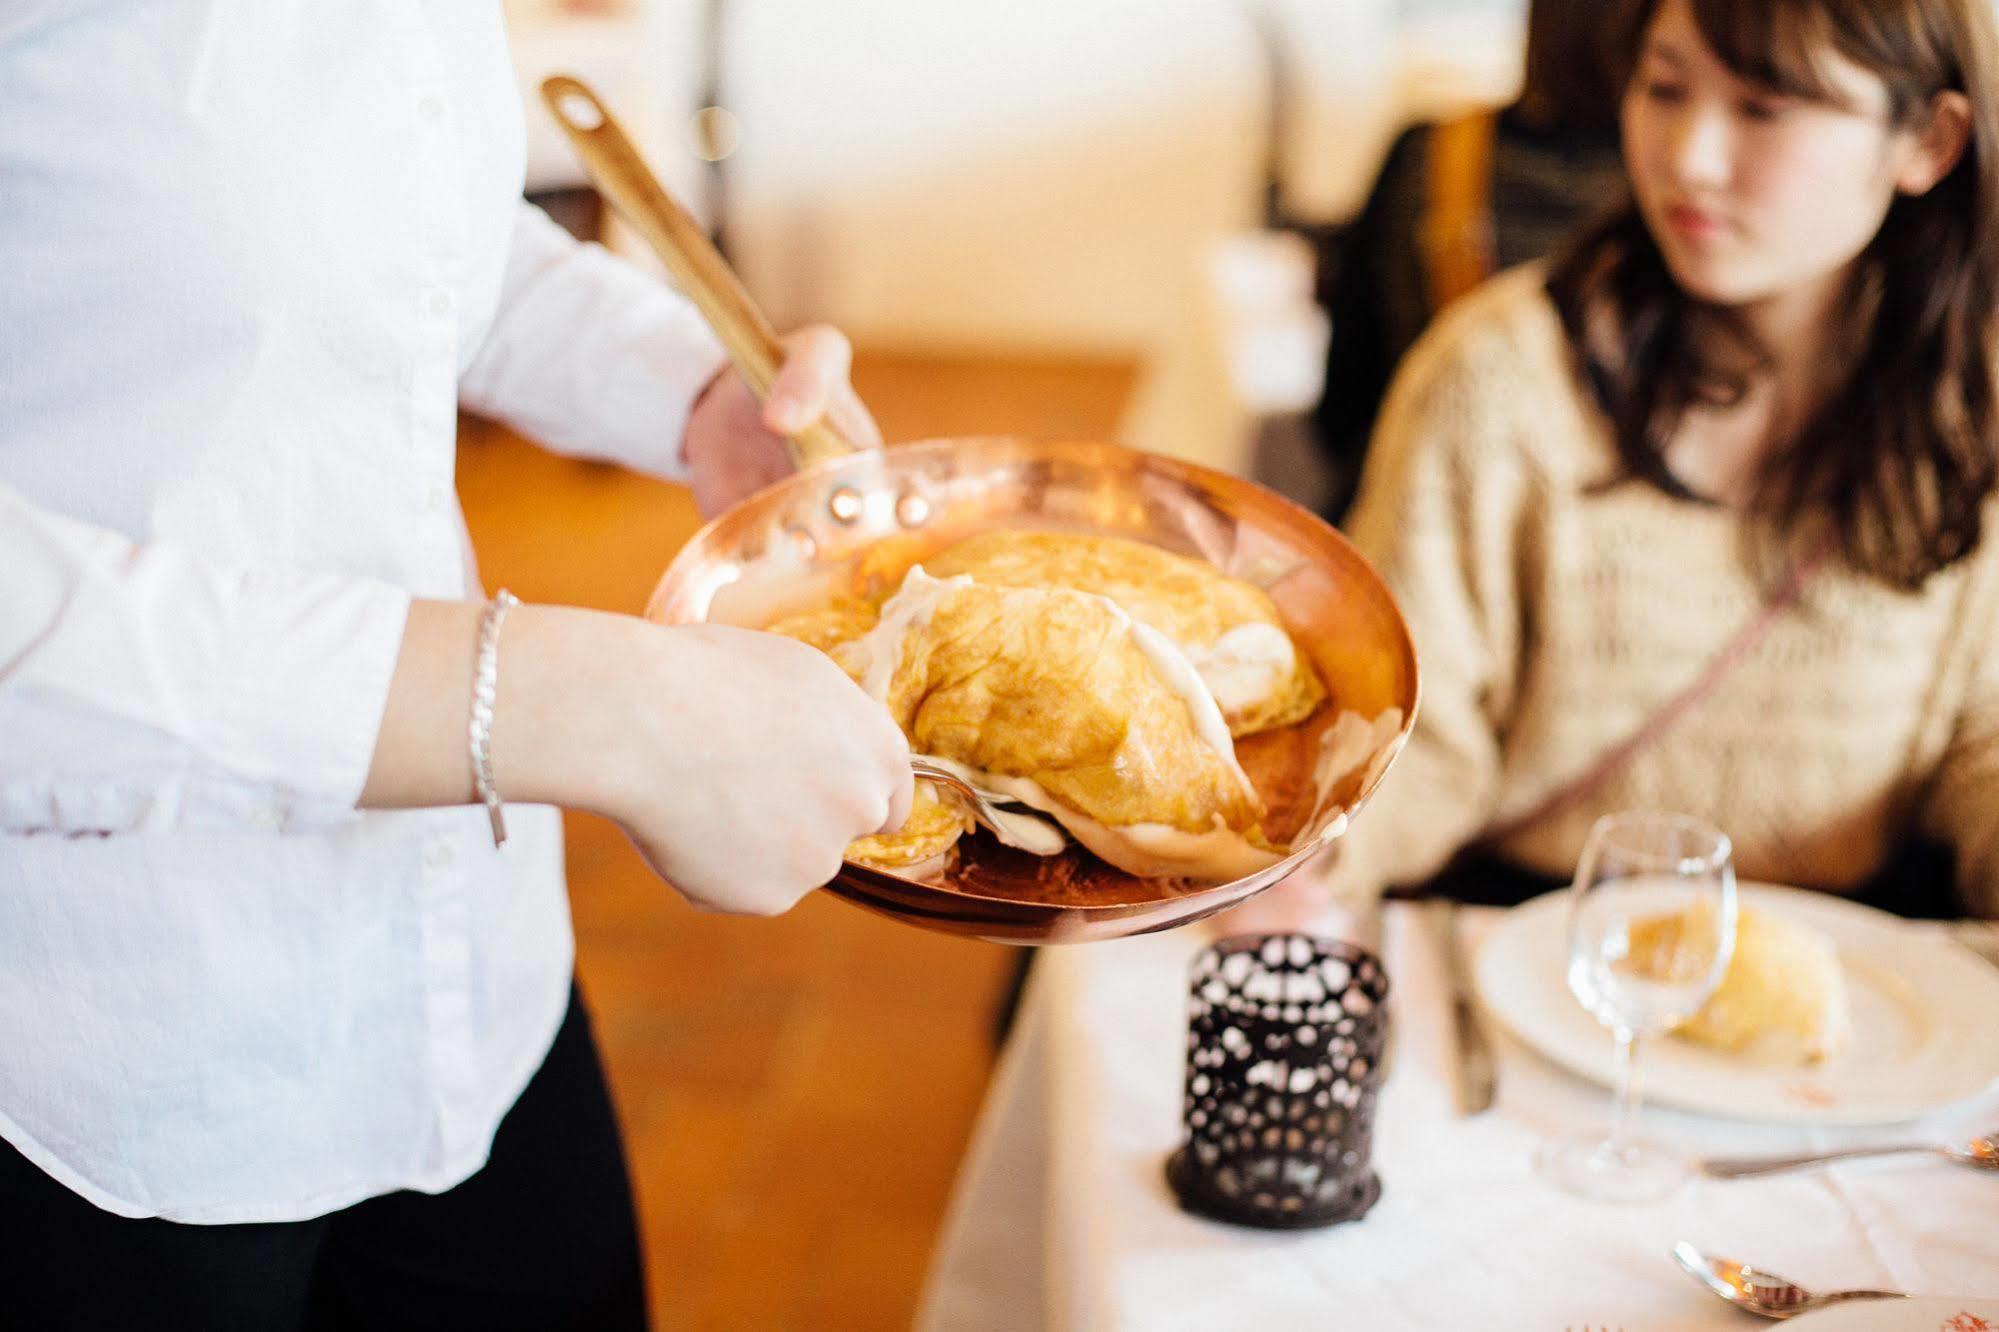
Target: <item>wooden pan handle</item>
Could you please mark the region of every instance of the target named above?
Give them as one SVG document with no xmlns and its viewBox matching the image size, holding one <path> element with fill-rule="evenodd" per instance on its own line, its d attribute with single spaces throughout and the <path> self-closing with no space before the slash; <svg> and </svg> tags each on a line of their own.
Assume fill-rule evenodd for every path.
<svg viewBox="0 0 1999 1332">
<path fill-rule="evenodd" d="M 660 183 L 594 90 L 576 78 L 559 74 L 542 81 L 541 92 L 557 122 L 566 130 L 594 184 L 660 257 L 684 294 L 696 305 L 759 401 L 766 401 L 784 354 L 773 330 L 737 276 L 698 225 Z M 794 462 L 802 469 L 858 450 L 824 418 L 789 437 Z"/>
</svg>

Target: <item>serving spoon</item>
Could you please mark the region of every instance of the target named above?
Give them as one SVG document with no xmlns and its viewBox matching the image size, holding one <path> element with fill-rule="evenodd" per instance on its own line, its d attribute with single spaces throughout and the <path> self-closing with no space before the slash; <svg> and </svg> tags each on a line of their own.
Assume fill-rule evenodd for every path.
<svg viewBox="0 0 1999 1332">
<path fill-rule="evenodd" d="M 1780 1320 L 1832 1304 L 1863 1299 L 1908 1299 L 1902 1292 L 1862 1289 L 1815 1293 L 1772 1273 L 1726 1259 L 1705 1255 L 1685 1240 L 1676 1244 L 1671 1254 L 1681 1267 L 1717 1296 L 1738 1307 L 1764 1317 Z"/>
<path fill-rule="evenodd" d="M 913 775 L 947 787 L 961 795 L 972 805 L 975 818 L 994 833 L 1002 843 L 1035 854 L 1045 856 L 1060 853 L 1067 841 L 1047 819 L 1004 797 L 976 786 L 945 766 L 921 756 L 912 755 L 910 762 Z"/>
</svg>

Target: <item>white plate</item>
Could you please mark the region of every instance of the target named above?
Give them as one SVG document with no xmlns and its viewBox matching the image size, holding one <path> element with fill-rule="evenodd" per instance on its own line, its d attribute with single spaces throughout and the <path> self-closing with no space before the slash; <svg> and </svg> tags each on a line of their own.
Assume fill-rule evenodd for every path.
<svg viewBox="0 0 1999 1332">
<path fill-rule="evenodd" d="M 1872 1300 L 1838 1304 L 1807 1312 L 1787 1322 L 1785 1327 L 1813 1332 L 1999 1332 L 1999 1300 L 1926 1297 L 1903 1300 L 1883 1301 Z"/>
<path fill-rule="evenodd" d="M 1669 1037 L 1647 1042 L 1641 1056 L 1647 1101 L 1736 1119 L 1791 1123 L 1854 1124 L 1899 1122 L 1980 1093 L 1999 1079 L 1999 971 L 1935 931 L 1831 894 L 1744 883 L 1739 900 L 1798 918 L 1832 938 L 1845 971 L 1854 1035 L 1848 1050 L 1821 1067 L 1784 1066 L 1732 1056 Z M 1614 1038 L 1585 1011 L 1566 986 L 1566 954 L 1570 892 L 1557 890 L 1514 908 L 1492 929 L 1478 955 L 1475 984 L 1485 1005 L 1525 1043 L 1574 1072 L 1609 1086 L 1613 1075 Z"/>
</svg>

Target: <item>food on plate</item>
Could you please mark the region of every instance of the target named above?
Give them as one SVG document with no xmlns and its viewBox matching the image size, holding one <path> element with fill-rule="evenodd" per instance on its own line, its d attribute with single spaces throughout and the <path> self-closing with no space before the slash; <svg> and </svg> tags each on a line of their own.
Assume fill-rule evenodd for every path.
<svg viewBox="0 0 1999 1332">
<path fill-rule="evenodd" d="M 1693 1017 L 1673 1030 L 1677 1036 L 1724 1052 L 1815 1064 L 1839 1055 L 1851 1040 L 1851 1025 L 1843 974 L 1834 943 L 1818 930 L 1780 912 L 1745 906 L 1739 909 L 1734 952 L 1718 989 Z M 1628 959 L 1642 972 L 1663 979 L 1677 979 L 1678 959 L 1711 955 L 1717 917 L 1715 907 L 1703 901 L 1687 912 L 1646 918 L 1632 924 Z"/>
</svg>

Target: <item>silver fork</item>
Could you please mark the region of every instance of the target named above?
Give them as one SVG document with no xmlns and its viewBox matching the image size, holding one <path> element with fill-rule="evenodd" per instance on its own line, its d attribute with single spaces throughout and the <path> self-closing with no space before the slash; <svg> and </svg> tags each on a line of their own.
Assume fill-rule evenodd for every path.
<svg viewBox="0 0 1999 1332">
<path fill-rule="evenodd" d="M 921 756 L 911 755 L 910 765 L 914 775 L 950 788 L 968 800 L 973 806 L 976 815 L 990 826 L 1002 813 L 994 797 L 945 767 Z"/>
<path fill-rule="evenodd" d="M 1048 819 L 1024 806 L 1007 802 L 1004 797 L 977 787 L 946 767 L 921 756 L 911 755 L 911 772 L 917 777 L 948 787 L 964 797 L 973 807 L 975 818 L 1006 844 L 1043 856 L 1060 853 L 1066 843 L 1064 837 Z"/>
<path fill-rule="evenodd" d="M 1957 1144 L 1923 1143 L 1877 1144 L 1823 1152 L 1786 1156 L 1704 1159 L 1697 1163 L 1699 1171 L 1710 1178 L 1727 1180 L 1755 1177 L 1837 1161 L 1898 1154 L 1934 1154 L 1956 1163 L 1999 1172 L 1999 1134 L 1988 1134 Z"/>
</svg>

